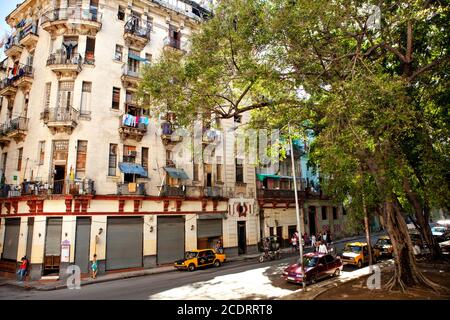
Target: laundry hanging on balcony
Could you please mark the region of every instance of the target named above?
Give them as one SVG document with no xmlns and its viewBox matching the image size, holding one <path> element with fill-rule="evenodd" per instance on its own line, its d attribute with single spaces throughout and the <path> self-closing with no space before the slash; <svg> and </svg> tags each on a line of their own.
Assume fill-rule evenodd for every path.
<svg viewBox="0 0 450 320">
<path fill-rule="evenodd" d="M 167 167 L 164 167 L 165 171 L 173 178 L 183 180 L 189 180 L 189 178 L 188 176 L 183 169 Z"/>
<path fill-rule="evenodd" d="M 120 164 L 119 162 L 119 168 L 122 173 L 129 174 L 134 174 L 139 175 L 142 177 L 148 177 L 148 173 L 147 172 L 142 166 L 138 164 L 125 162 L 121 162 Z"/>
</svg>

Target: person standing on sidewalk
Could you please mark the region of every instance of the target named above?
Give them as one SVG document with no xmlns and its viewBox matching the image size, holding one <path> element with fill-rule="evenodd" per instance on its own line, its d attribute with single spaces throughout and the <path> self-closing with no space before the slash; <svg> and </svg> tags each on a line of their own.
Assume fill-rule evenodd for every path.
<svg viewBox="0 0 450 320">
<path fill-rule="evenodd" d="M 23 282 L 24 279 L 26 275 L 28 266 L 28 260 L 26 256 L 23 256 L 21 260 L 21 264 L 17 273 L 19 276 L 20 277 L 19 282 Z"/>
<path fill-rule="evenodd" d="M 319 242 L 319 245 L 318 252 L 323 254 L 327 254 L 328 252 L 328 250 L 325 244 L 325 242 Z"/>
<path fill-rule="evenodd" d="M 296 252 L 298 248 L 298 240 L 296 236 L 294 235 L 291 240 L 292 244 L 292 248 L 294 252 Z"/>
<path fill-rule="evenodd" d="M 314 249 L 316 246 L 316 236 L 313 234 L 312 233 L 311 240 L 311 245 Z"/>
<path fill-rule="evenodd" d="M 92 278 L 95 279 L 96 279 L 96 278 L 98 271 L 98 267 L 97 256 L 98 255 L 94 254 L 93 259 L 92 266 L 91 264 L 92 274 Z"/>
</svg>

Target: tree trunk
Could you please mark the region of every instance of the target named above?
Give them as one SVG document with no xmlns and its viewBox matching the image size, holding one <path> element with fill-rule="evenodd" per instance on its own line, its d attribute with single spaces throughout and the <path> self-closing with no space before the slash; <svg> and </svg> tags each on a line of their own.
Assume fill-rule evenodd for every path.
<svg viewBox="0 0 450 320">
<path fill-rule="evenodd" d="M 421 235 L 422 239 L 424 239 L 427 245 L 430 250 L 430 254 L 432 259 L 436 260 L 441 258 L 441 252 L 439 244 L 435 240 L 432 234 L 431 228 L 429 224 L 429 209 L 427 206 L 423 207 L 416 192 L 413 191 L 407 177 L 404 177 L 403 182 L 403 188 L 407 196 L 409 202 L 414 209 L 417 224 L 420 226 L 419 231 Z"/>
<path fill-rule="evenodd" d="M 408 232 L 406 223 L 398 207 L 392 198 L 387 200 L 385 204 L 386 208 L 385 213 L 385 224 L 393 246 L 395 258 L 395 270 L 393 278 L 387 283 L 387 289 L 392 290 L 399 289 L 405 291 L 408 287 L 417 286 L 415 285 L 429 287 L 436 291 L 437 285 L 425 278 L 417 267 L 415 257 L 413 253 L 413 247 Z"/>
</svg>

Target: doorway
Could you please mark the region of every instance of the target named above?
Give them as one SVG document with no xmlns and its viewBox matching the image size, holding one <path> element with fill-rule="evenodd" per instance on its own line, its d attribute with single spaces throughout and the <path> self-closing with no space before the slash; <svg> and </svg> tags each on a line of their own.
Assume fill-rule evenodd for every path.
<svg viewBox="0 0 450 320">
<path fill-rule="evenodd" d="M 309 211 L 308 216 L 310 231 L 310 235 L 315 235 L 316 233 L 316 222 L 315 215 L 316 211 L 314 206 L 310 206 L 312 207 L 309 207 Z"/>
<path fill-rule="evenodd" d="M 283 229 L 283 227 L 282 226 L 278 226 L 276 229 L 277 241 L 282 249 L 284 246 L 284 242 L 282 233 Z"/>
<path fill-rule="evenodd" d="M 238 254 L 245 254 L 246 252 L 246 222 L 244 221 L 239 221 L 238 224 Z"/>
<path fill-rule="evenodd" d="M 54 174 L 54 181 L 53 192 L 55 194 L 61 194 L 63 193 L 64 185 L 64 180 L 66 173 L 66 166 L 64 165 L 55 165 Z"/>
</svg>

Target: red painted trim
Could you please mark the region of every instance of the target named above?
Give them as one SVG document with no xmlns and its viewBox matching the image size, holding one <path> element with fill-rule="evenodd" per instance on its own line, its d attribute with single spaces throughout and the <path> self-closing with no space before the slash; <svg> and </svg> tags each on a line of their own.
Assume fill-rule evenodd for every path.
<svg viewBox="0 0 450 320">
<path fill-rule="evenodd" d="M 6 198 L 1 200 L 2 202 L 7 201 L 17 201 L 40 200 L 67 200 L 78 199 L 101 200 L 137 200 L 156 201 L 171 200 L 194 201 L 199 201 L 203 200 L 212 201 L 213 199 L 209 197 L 175 197 L 153 196 L 136 196 L 132 195 L 128 196 L 124 195 L 63 195 L 44 195 L 42 196 L 28 195 L 18 197 L 10 198 Z M 223 197 L 217 200 L 220 201 L 227 201 L 230 199 L 227 197 Z"/>
<path fill-rule="evenodd" d="M 164 211 L 142 212 L 142 211 L 137 213 L 133 212 L 84 212 L 68 214 L 64 212 L 48 212 L 32 214 L 28 213 L 10 214 L 4 214 L 0 215 L 1 218 L 29 216 L 86 216 L 105 215 L 109 216 L 110 215 L 139 215 L 137 216 L 146 215 L 156 215 L 171 214 L 175 215 L 196 214 L 227 214 L 227 211 L 203 211 L 205 212 L 199 211 Z"/>
</svg>

